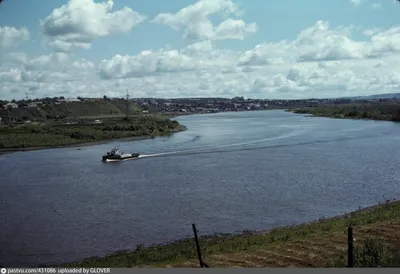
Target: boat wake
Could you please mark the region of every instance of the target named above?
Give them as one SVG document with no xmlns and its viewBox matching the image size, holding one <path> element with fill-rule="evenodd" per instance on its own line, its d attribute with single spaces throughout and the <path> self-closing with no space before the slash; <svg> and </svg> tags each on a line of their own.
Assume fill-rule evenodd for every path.
<svg viewBox="0 0 400 274">
<path fill-rule="evenodd" d="M 279 144 L 275 143 L 269 143 L 269 141 L 278 140 L 296 136 L 301 135 L 305 130 L 296 131 L 283 135 L 275 137 L 267 138 L 246 142 L 230 144 L 219 146 L 209 146 L 204 148 L 198 149 L 176 151 L 153 154 L 143 155 L 139 156 L 139 158 L 157 157 L 169 157 L 178 156 L 197 155 L 202 154 L 225 153 L 230 152 L 249 151 L 265 149 L 269 149 L 289 147 L 311 145 L 325 144 L 327 143 L 348 141 L 355 140 L 375 138 L 376 134 L 365 135 L 361 136 L 347 136 L 330 139 L 324 139 L 298 142 L 286 143 Z M 250 146 L 259 143 L 267 143 L 260 146 Z M 232 148 L 227 150 L 226 148 Z"/>
<path fill-rule="evenodd" d="M 237 147 L 250 145 L 283 139 L 284 139 L 297 136 L 302 134 L 306 132 L 308 130 L 296 130 L 294 131 L 289 133 L 274 137 L 270 137 L 251 141 L 231 144 L 216 146 L 211 145 L 206 147 L 187 150 L 174 151 L 170 152 L 159 153 L 153 154 L 141 155 L 137 158 L 159 157 L 162 156 L 174 155 L 176 154 L 183 155 L 197 153 L 202 153 L 206 152 L 211 149 L 219 149 L 233 147 Z"/>
</svg>

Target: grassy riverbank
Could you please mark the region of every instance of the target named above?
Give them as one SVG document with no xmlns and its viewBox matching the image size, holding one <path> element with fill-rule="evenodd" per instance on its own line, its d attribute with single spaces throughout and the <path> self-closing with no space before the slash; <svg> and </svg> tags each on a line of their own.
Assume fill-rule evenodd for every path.
<svg viewBox="0 0 400 274">
<path fill-rule="evenodd" d="M 220 235 L 201 237 L 200 242 L 205 262 L 212 267 L 326 267 L 332 265 L 343 266 L 342 257 L 345 253 L 347 244 L 346 228 L 351 224 L 354 228 L 357 251 L 361 247 L 364 239 L 380 237 L 393 256 L 400 247 L 400 201 L 394 201 L 356 211 L 346 215 L 291 227 L 280 228 L 267 232 L 248 232 L 238 235 Z M 198 267 L 196 248 L 193 239 L 187 239 L 168 244 L 151 247 L 138 246 L 135 251 L 120 252 L 101 258 L 90 258 L 81 262 L 72 263 L 64 265 L 70 267 Z M 356 257 L 360 258 L 362 252 L 356 251 Z M 198 228 L 201 236 L 201 223 Z M 192 229 L 188 223 L 188 232 Z M 394 265 L 393 259 L 389 264 Z M 380 246 L 376 243 L 373 247 Z"/>
<path fill-rule="evenodd" d="M 0 127 L 0 152 L 60 147 L 96 143 L 116 139 L 129 138 L 138 139 L 150 137 L 167 135 L 184 130 L 184 126 L 180 125 L 177 121 L 171 120 L 166 117 L 152 115 L 148 116 L 141 115 L 128 119 L 120 117 L 108 118 L 101 119 L 101 123 L 95 123 L 91 120 L 81 124 L 58 124 L 50 122 L 35 123 L 31 124 L 5 125 Z"/>
<path fill-rule="evenodd" d="M 315 116 L 335 118 L 354 119 L 382 120 L 385 121 L 400 121 L 400 104 L 390 103 L 377 103 L 371 104 L 353 103 L 355 104 L 337 105 L 324 105 L 313 107 L 309 107 L 287 110 L 294 113 L 303 114 L 310 114 Z"/>
</svg>

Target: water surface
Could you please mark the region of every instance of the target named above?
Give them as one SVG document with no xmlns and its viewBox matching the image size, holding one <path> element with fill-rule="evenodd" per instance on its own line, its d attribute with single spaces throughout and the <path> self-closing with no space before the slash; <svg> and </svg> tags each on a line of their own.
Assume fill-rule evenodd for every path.
<svg viewBox="0 0 400 274">
<path fill-rule="evenodd" d="M 248 229 L 267 229 L 336 215 L 400 196 L 400 161 L 398 154 L 400 147 L 400 125 L 392 122 L 347 120 L 307 117 L 278 110 L 183 116 L 177 119 L 189 129 L 173 136 L 132 142 L 115 142 L 78 149 L 70 148 L 15 153 L 0 156 L 0 265 L 19 266 L 66 262 L 125 249 L 133 249 L 139 243 L 150 244 L 161 243 L 191 235 L 191 223 L 195 222 L 201 234 L 232 232 Z M 117 163 L 101 163 L 101 155 L 116 144 L 126 152 L 139 152 L 146 156 L 140 159 Z"/>
</svg>

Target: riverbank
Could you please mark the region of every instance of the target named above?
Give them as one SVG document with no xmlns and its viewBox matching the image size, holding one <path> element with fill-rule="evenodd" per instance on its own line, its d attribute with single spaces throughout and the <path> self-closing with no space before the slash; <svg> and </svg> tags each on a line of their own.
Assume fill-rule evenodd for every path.
<svg viewBox="0 0 400 274">
<path fill-rule="evenodd" d="M 343 119 L 373 120 L 390 121 L 396 122 L 400 121 L 400 105 L 392 103 L 381 103 L 369 104 L 353 103 L 355 104 L 335 105 L 324 105 L 313 107 L 296 108 L 286 109 L 286 111 L 292 112 L 298 114 L 309 114 L 313 116 Z"/>
<path fill-rule="evenodd" d="M 385 203 L 355 211 L 344 215 L 289 227 L 284 227 L 262 232 L 256 232 L 248 231 L 241 234 L 231 234 L 204 236 L 199 239 L 205 262 L 212 267 L 324 267 L 332 265 L 339 266 L 344 262 L 340 260 L 345 253 L 347 246 L 347 239 L 346 230 L 349 225 L 354 226 L 354 235 L 357 240 L 356 247 L 361 247 L 364 239 L 380 237 L 387 248 L 396 255 L 400 247 L 400 235 L 397 231 L 400 227 L 400 201 L 386 201 Z M 83 261 L 66 264 L 62 267 L 199 267 L 194 239 L 185 239 L 168 244 L 150 247 L 137 246 L 136 250 L 115 253 L 105 257 L 90 258 Z M 199 233 L 201 236 L 201 224 L 199 224 Z M 190 224 L 188 224 L 188 232 L 190 229 Z"/>
<path fill-rule="evenodd" d="M 173 120 L 164 117 L 156 116 L 147 116 L 137 118 L 134 120 L 127 120 L 120 118 L 105 119 L 102 123 L 78 124 L 24 124 L 12 126 L 4 126 L 0 127 L 0 154 L 22 151 L 27 151 L 71 147 L 80 147 L 101 144 L 117 140 L 126 141 L 132 141 L 153 138 L 160 136 L 166 136 L 186 130 L 186 127 Z"/>
</svg>

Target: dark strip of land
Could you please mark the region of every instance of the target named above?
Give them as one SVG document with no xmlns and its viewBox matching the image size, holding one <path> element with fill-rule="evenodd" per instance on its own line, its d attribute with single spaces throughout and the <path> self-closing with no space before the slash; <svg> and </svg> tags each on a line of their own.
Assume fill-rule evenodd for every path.
<svg viewBox="0 0 400 274">
<path fill-rule="evenodd" d="M 400 104 L 396 103 L 388 103 L 362 103 L 340 104 L 326 104 L 307 107 L 297 108 L 289 108 L 288 111 L 300 114 L 310 114 L 314 116 L 348 119 L 363 119 L 372 120 L 393 121 L 397 122 L 400 121 Z"/>
<path fill-rule="evenodd" d="M 135 140 L 160 136 L 166 136 L 186 129 L 178 122 L 162 116 L 154 115 L 139 115 L 139 116 L 127 118 L 121 117 L 109 117 L 94 119 L 80 123 L 64 124 L 47 120 L 24 124 L 4 125 L 0 126 L 0 153 L 6 153 L 16 151 L 34 150 L 48 148 L 57 148 L 71 146 L 80 146 L 92 144 L 97 144 L 116 139 L 127 140 Z"/>
</svg>

